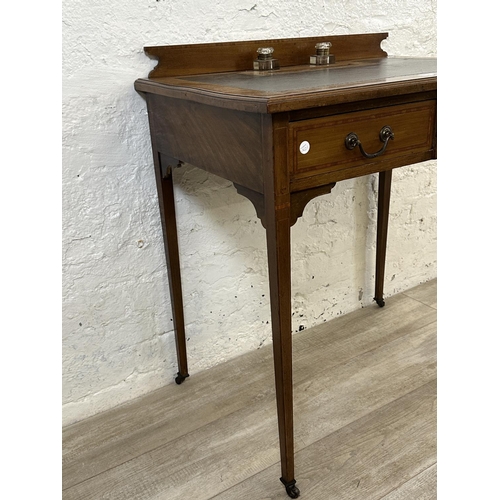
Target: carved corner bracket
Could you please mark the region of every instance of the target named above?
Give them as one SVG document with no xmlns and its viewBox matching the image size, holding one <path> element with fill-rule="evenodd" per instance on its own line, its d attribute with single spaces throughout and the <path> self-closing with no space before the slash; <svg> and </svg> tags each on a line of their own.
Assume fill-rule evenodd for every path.
<svg viewBox="0 0 500 500">
<path fill-rule="evenodd" d="M 173 169 L 182 167 L 185 163 L 183 161 L 173 158 L 162 153 L 158 153 L 160 158 L 161 172 L 162 178 L 166 179 L 171 177 Z"/>
<path fill-rule="evenodd" d="M 293 226 L 302 215 L 305 208 L 309 201 L 319 196 L 330 193 L 336 183 L 332 183 L 302 191 L 294 192 L 290 193 L 290 199 L 291 203 L 290 208 L 290 226 Z M 256 211 L 257 216 L 260 220 L 264 228 L 265 226 L 265 214 L 264 195 L 260 193 L 235 183 L 233 184 L 239 194 L 247 198 L 253 205 Z"/>
</svg>

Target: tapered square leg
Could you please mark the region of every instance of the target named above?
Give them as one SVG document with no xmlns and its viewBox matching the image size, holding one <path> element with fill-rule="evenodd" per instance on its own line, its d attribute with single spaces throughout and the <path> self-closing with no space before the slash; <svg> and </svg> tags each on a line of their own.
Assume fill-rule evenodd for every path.
<svg viewBox="0 0 500 500">
<path fill-rule="evenodd" d="M 273 216 L 268 217 L 266 231 L 268 256 L 273 345 L 276 390 L 280 446 L 282 462 L 282 477 L 285 482 L 293 481 L 294 477 L 293 422 L 292 350 L 291 327 L 291 282 L 290 233 L 289 218 L 278 210 Z"/>
<path fill-rule="evenodd" d="M 184 315 L 181 283 L 180 266 L 173 186 L 172 165 L 178 163 L 154 151 L 154 163 L 162 226 L 171 300 L 172 304 L 173 324 L 177 351 L 178 367 L 178 372 L 175 380 L 177 384 L 181 384 L 189 376 L 188 372 Z"/>
<path fill-rule="evenodd" d="M 265 157 L 273 168 L 264 168 L 264 206 L 265 210 L 263 224 L 266 230 L 272 327 L 273 348 L 276 394 L 281 463 L 281 480 L 290 498 L 297 498 L 300 493 L 295 484 L 294 467 L 293 389 L 292 370 L 292 333 L 291 310 L 291 250 L 290 246 L 291 216 L 291 202 L 286 155 L 286 124 L 274 119 L 273 124 L 275 141 L 266 151 Z"/>
<path fill-rule="evenodd" d="M 384 296 L 383 298 L 385 269 L 387 241 L 389 213 L 391 185 L 392 179 L 392 170 L 379 173 L 378 213 L 377 216 L 377 232 L 376 255 L 375 286 L 375 295 L 374 299 L 381 308 L 385 305 Z"/>
</svg>

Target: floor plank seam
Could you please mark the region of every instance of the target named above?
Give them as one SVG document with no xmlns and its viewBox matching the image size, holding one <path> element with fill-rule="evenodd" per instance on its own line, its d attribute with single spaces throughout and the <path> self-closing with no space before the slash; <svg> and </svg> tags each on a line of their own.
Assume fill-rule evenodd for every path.
<svg viewBox="0 0 500 500">
<path fill-rule="evenodd" d="M 374 412 L 380 411 L 387 406 L 391 405 L 400 400 L 407 397 L 407 396 L 420 390 L 425 386 L 434 382 L 437 382 L 437 376 L 412 390 L 406 393 L 402 394 L 396 398 L 386 403 L 381 406 L 376 408 L 369 412 L 347 423 L 329 434 L 318 439 L 304 447 L 300 449 L 299 453 L 308 448 L 314 444 L 327 437 L 338 432 L 346 427 L 355 423 L 365 418 L 369 415 Z"/>
<path fill-rule="evenodd" d="M 373 412 L 380 411 L 385 407 L 390 405 L 408 396 L 408 395 L 418 391 L 430 383 L 437 382 L 437 377 L 416 388 L 375 409 L 363 415 L 358 418 L 347 423 L 343 426 L 328 434 L 312 442 L 300 449 L 295 451 L 295 454 L 300 453 L 322 440 L 327 438 L 336 433 L 339 432 L 346 427 L 355 423 L 365 418 Z M 236 483 L 225 490 L 225 491 L 234 488 L 269 469 L 278 465 L 281 461 L 277 460 L 277 461 L 255 473 Z M 220 491 L 206 500 L 213 500 L 222 494 Z M 422 470 L 417 475 L 423 472 L 434 465 L 436 464 L 434 463 Z M 413 478 L 408 479 L 410 480 L 404 482 L 395 489 L 400 487 Z M 383 496 L 388 496 L 392 491 Z M 383 500 L 382 496 L 379 500 Z"/>
<path fill-rule="evenodd" d="M 416 298 L 406 294 L 407 293 L 403 292 L 401 293 L 406 296 L 406 297 L 419 303 L 435 311 L 437 311 L 437 307 L 432 306 Z"/>
<path fill-rule="evenodd" d="M 413 289 L 414 288 L 399 292 L 406 297 L 410 299 L 414 300 L 432 309 L 433 310 L 437 311 L 437 306 L 435 307 L 416 298 L 411 296 L 410 294 Z M 433 281 L 437 281 L 437 277 L 433 279 L 428 281 L 419 285 L 419 286 L 423 286 L 424 285 L 429 284 Z"/>
<path fill-rule="evenodd" d="M 170 440 L 158 446 L 145 451 L 131 458 L 113 466 L 96 474 L 74 484 L 68 487 L 62 489 L 63 492 L 96 478 L 103 474 L 107 473 L 112 470 L 122 466 L 129 462 L 133 461 L 140 457 L 153 452 L 163 447 L 167 446 L 176 440 L 182 438 L 191 434 L 198 431 L 204 427 L 212 424 L 221 418 L 219 417 L 213 420 L 202 425 Z M 242 410 L 239 408 L 229 413 L 224 417 L 229 417 L 235 413 Z M 273 398 L 275 397 L 273 394 Z"/>
<path fill-rule="evenodd" d="M 406 333 L 404 333 L 399 336 L 365 351 L 359 353 L 353 356 L 348 358 L 337 364 L 332 367 L 329 367 L 317 372 L 316 371 L 316 376 L 326 371 L 330 371 L 337 368 L 345 365 L 360 357 L 376 351 L 379 349 L 389 346 L 394 343 L 398 342 L 402 339 L 406 337 L 415 335 L 415 333 L 425 328 L 434 323 L 438 323 L 436 318 L 432 318 L 426 323 L 421 325 L 416 329 Z M 363 332 L 356 335 L 363 335 Z"/>
<path fill-rule="evenodd" d="M 369 414 L 380 410 L 386 406 L 391 404 L 422 388 L 423 386 L 438 380 L 434 378 L 411 391 L 400 396 L 375 409 L 370 412 L 365 414 L 354 420 L 348 422 L 344 425 L 329 434 L 318 439 L 310 443 L 296 452 L 299 453 L 323 439 L 324 439 L 361 419 L 366 418 Z M 92 476 L 70 486 L 61 490 L 64 492 L 84 483 L 93 480 L 99 476 L 108 472 L 127 463 L 137 459 L 139 457 L 168 445 L 172 441 L 170 441 L 152 449 L 114 466 L 100 472 Z M 246 480 L 280 463 L 277 460 L 276 462 L 250 476 L 230 487 L 234 487 Z M 236 410 L 227 416 L 235 413 L 240 410 Z M 182 436 L 187 435 L 195 431 L 191 431 Z M 201 428 L 208 424 L 204 424 Z M 219 492 L 215 497 L 220 494 Z"/>
<path fill-rule="evenodd" d="M 95 478 L 103 474 L 123 465 L 144 455 L 155 451 L 165 446 L 167 446 L 174 441 L 189 435 L 198 431 L 204 427 L 212 424 L 218 420 L 217 418 L 200 426 L 199 426 L 156 447 L 146 450 L 139 455 L 124 461 L 85 479 L 63 489 L 62 491 L 66 491 L 70 489 Z M 364 356 L 381 348 L 388 346 L 393 343 L 399 341 L 403 338 L 413 334 L 417 331 L 437 321 L 434 318 L 420 326 L 417 330 L 406 333 L 391 340 L 390 341 L 363 352 L 357 354 L 344 360 L 335 366 L 335 368 L 343 366 L 362 356 Z M 261 405 L 267 399 L 267 403 L 271 403 L 275 396 L 273 394 L 268 396 L 268 398 L 258 401 Z M 225 417 L 229 417 L 242 409 L 236 409 L 232 412 L 228 413 Z M 349 425 L 356 420 L 347 423 L 344 425 Z M 395 400 L 387 403 L 388 404 L 400 398 L 396 398 Z M 362 331 L 357 335 L 362 335 Z M 340 429 L 336 429 L 335 433 Z M 309 446 L 315 443 L 310 443 Z"/>
<path fill-rule="evenodd" d="M 410 478 L 397 486 L 390 491 L 386 493 L 381 497 L 376 500 L 382 500 L 390 495 L 397 490 L 403 487 L 403 486 L 411 481 L 428 470 L 437 465 L 437 461 L 426 467 Z"/>
</svg>

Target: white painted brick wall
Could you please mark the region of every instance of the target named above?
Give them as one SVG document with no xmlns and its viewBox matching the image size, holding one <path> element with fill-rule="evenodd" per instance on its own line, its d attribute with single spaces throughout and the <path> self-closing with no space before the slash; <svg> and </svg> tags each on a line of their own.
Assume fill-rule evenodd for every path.
<svg viewBox="0 0 500 500">
<path fill-rule="evenodd" d="M 64 2 L 63 47 L 63 258 L 63 424 L 69 424 L 172 382 L 176 364 L 170 306 L 145 104 L 133 88 L 134 79 L 146 76 L 155 63 L 143 54 L 144 45 L 172 44 L 388 31 L 391 37 L 382 46 L 391 55 L 436 56 L 436 0 L 387 0 L 373 3 L 366 0 L 285 1 L 255 0 L 124 0 L 120 1 L 75 0 Z M 190 369 L 191 374 L 271 342 L 265 234 L 250 202 L 238 195 L 230 183 L 189 166 L 175 171 L 177 205 Z M 330 194 L 312 201 L 292 230 L 293 260 L 293 329 L 307 328 L 372 303 L 374 278 L 376 195 L 376 176 L 340 182 Z M 436 162 L 428 162 L 394 172 L 386 276 L 387 296 L 436 277 Z"/>
</svg>

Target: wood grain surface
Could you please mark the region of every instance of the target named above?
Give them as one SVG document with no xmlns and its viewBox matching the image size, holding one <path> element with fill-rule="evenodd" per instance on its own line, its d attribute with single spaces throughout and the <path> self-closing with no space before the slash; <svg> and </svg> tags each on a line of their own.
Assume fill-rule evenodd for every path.
<svg viewBox="0 0 500 500">
<path fill-rule="evenodd" d="M 353 60 L 388 56 L 380 47 L 381 41 L 388 37 L 388 33 L 371 33 L 373 34 L 331 35 L 326 35 L 319 37 L 311 37 L 214 43 L 161 46 L 149 46 L 144 48 L 145 53 L 150 57 L 159 61 L 157 65 L 149 74 L 150 78 L 204 73 L 203 74 L 234 71 L 240 71 L 253 68 L 253 62 L 257 55 L 256 51 L 260 47 L 272 46 L 275 50 L 274 56 L 279 59 L 280 67 L 285 67 L 308 63 L 310 55 L 315 54 L 315 44 L 319 42 L 330 41 L 332 45 L 330 52 L 335 55 L 336 61 Z"/>
<path fill-rule="evenodd" d="M 263 164 L 261 114 L 250 113 L 204 105 L 176 99 L 170 99 L 151 94 L 148 97 L 148 114 L 150 118 L 150 125 L 154 146 L 158 151 L 170 157 L 190 164 L 259 192 L 263 192 Z"/>
</svg>

